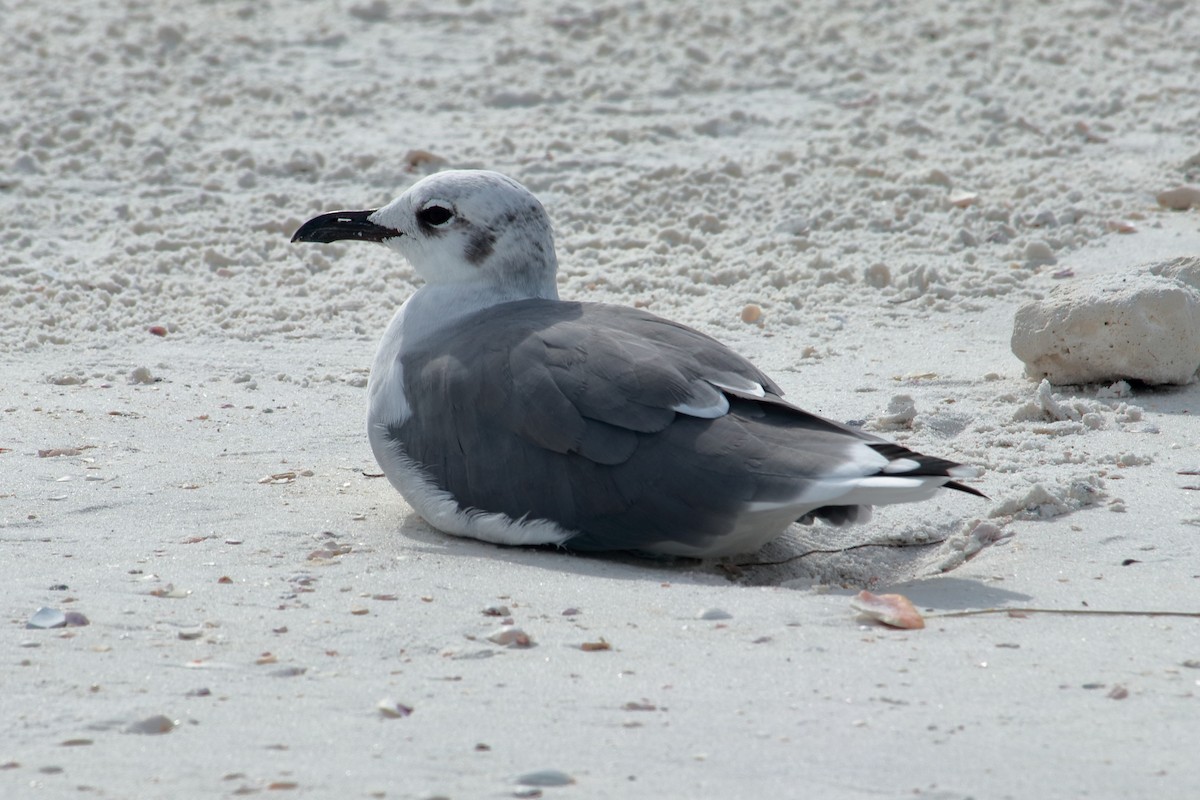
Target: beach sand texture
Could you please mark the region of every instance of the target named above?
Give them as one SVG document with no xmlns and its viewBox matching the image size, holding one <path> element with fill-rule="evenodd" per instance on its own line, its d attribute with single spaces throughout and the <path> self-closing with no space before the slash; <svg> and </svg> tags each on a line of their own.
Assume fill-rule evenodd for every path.
<svg viewBox="0 0 1200 800">
<path fill-rule="evenodd" d="M 11 5 L 3 11 L 0 107 L 0 558 L 4 661 L 0 671 L 0 797 L 270 797 L 1041 798 L 1191 796 L 1200 785 L 1200 386 L 1119 381 L 1057 386 L 1030 376 L 1009 347 L 1016 310 L 1065 286 L 1100 287 L 1173 258 L 1200 255 L 1200 209 L 1170 210 L 1157 194 L 1200 182 L 1200 18 L 1186 2 L 843 3 L 556 2 L 137 2 Z M 380 246 L 289 244 L 297 225 L 320 211 L 378 206 L 439 167 L 498 169 L 539 195 L 555 224 L 562 296 L 638 306 L 704 330 L 752 358 L 800 407 L 981 468 L 987 500 L 947 493 L 927 503 L 878 509 L 869 526 L 799 528 L 759 553 L 712 563 L 588 557 L 456 540 L 427 527 L 379 475 L 364 434 L 366 371 L 388 319 L 418 284 L 410 266 Z M 924 630 L 893 630 L 859 619 L 850 602 L 860 589 L 905 594 L 925 617 Z M 27 629 L 39 607 L 83 615 L 90 624 Z"/>
</svg>

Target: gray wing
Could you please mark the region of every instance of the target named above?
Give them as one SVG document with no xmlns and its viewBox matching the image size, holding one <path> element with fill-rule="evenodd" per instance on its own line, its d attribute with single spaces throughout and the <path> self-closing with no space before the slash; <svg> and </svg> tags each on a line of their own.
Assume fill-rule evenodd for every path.
<svg viewBox="0 0 1200 800">
<path fill-rule="evenodd" d="M 669 539 L 697 546 L 729 532 L 748 503 L 777 502 L 796 495 L 806 479 L 819 476 L 865 441 L 885 443 L 786 404 L 778 387 L 747 360 L 700 332 L 631 308 L 528 299 L 495 307 L 467 319 L 454 335 L 404 359 L 406 383 L 422 387 L 409 398 L 413 417 L 390 431 L 438 486 L 451 492 L 462 507 L 503 513 L 515 519 L 548 519 L 580 534 L 567 544 L 582 549 L 638 549 Z"/>
</svg>

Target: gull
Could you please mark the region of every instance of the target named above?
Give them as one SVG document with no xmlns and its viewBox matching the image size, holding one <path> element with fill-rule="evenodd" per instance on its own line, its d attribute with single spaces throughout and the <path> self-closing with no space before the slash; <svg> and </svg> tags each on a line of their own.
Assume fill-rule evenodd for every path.
<svg viewBox="0 0 1200 800">
<path fill-rule="evenodd" d="M 368 241 L 381 243 L 403 254 L 425 283 L 395 313 L 378 347 L 368 382 L 368 437 L 375 458 L 391 483 L 426 522 L 446 533 L 507 545 L 555 545 L 577 551 L 627 551 L 704 558 L 755 551 L 797 524 L 865 522 L 874 505 L 926 500 L 942 487 L 984 496 L 954 479 L 976 476 L 975 468 L 932 457 L 810 413 L 786 401 L 779 386 L 745 358 L 700 331 L 635 308 L 558 299 L 557 262 L 550 219 L 539 200 L 516 180 L 485 170 L 449 170 L 424 177 L 383 208 L 321 214 L 300 226 L 292 242 Z"/>
</svg>

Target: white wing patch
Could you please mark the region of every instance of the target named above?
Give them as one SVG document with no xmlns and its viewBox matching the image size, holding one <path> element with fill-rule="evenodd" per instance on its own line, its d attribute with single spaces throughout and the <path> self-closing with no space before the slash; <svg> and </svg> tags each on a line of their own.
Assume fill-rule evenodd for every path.
<svg viewBox="0 0 1200 800">
<path fill-rule="evenodd" d="M 719 380 L 711 377 L 696 381 L 690 387 L 692 392 L 687 401 L 671 407 L 674 412 L 699 418 L 714 419 L 726 415 L 729 410 L 729 401 L 723 392 L 728 392 L 762 398 L 766 396 L 765 387 L 736 375 L 723 374 Z"/>
<path fill-rule="evenodd" d="M 685 402 L 677 404 L 670 409 L 676 412 L 689 416 L 706 419 L 713 419 L 721 417 L 729 412 L 729 401 L 722 392 L 715 388 L 711 382 L 699 380 L 692 383 L 690 387 L 691 393 Z"/>
<path fill-rule="evenodd" d="M 766 396 L 765 388 L 759 384 L 733 375 L 724 376 L 719 380 L 711 378 L 707 378 L 707 382 L 720 389 L 733 392 L 751 395 L 757 397 L 762 398 Z"/>
</svg>

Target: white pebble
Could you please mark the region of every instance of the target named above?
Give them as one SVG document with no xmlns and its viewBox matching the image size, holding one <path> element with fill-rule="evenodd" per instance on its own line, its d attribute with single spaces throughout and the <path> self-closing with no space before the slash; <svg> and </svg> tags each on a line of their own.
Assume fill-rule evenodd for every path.
<svg viewBox="0 0 1200 800">
<path fill-rule="evenodd" d="M 1158 193 L 1156 197 L 1158 204 L 1169 209 L 1181 211 L 1200 206 L 1200 187 L 1192 186 L 1181 186 Z"/>
<path fill-rule="evenodd" d="M 1041 240 L 1032 240 L 1026 246 L 1024 252 L 1024 256 L 1027 261 L 1034 264 L 1051 264 L 1056 261 L 1053 250 L 1047 243 Z"/>
</svg>

